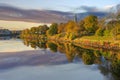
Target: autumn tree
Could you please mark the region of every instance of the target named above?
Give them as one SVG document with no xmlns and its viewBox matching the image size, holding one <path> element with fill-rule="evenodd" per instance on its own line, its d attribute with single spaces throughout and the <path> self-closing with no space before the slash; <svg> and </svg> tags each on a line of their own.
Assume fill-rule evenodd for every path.
<svg viewBox="0 0 120 80">
<path fill-rule="evenodd" d="M 71 32 L 75 32 L 75 27 L 77 27 L 76 22 L 75 22 L 71 20 L 72 21 L 69 21 L 66 25 L 66 32 L 71 33 Z"/>
<path fill-rule="evenodd" d="M 78 24 L 78 31 L 81 32 L 79 31 L 84 31 L 85 29 L 84 24 L 85 24 L 84 20 L 81 20 Z"/>
<path fill-rule="evenodd" d="M 74 39 L 75 39 L 76 35 L 75 27 L 76 28 L 77 27 L 76 22 L 72 21 L 68 21 L 68 23 L 66 25 L 66 38 L 71 40 Z"/>
<path fill-rule="evenodd" d="M 38 28 L 37 27 L 33 27 L 30 29 L 30 33 L 33 34 L 37 34 L 38 30 L 37 32 Z"/>
<path fill-rule="evenodd" d="M 43 35 L 41 34 L 46 34 L 46 31 L 49 29 L 47 25 L 42 25 L 38 27 L 39 31 L 39 34 Z"/>
<path fill-rule="evenodd" d="M 84 22 L 85 29 L 89 32 L 87 33 L 95 33 L 95 32 L 98 28 L 97 23 L 98 25 L 98 20 L 97 16 L 91 15 L 90 15 L 84 18 L 84 20 L 85 24 Z"/>
<path fill-rule="evenodd" d="M 76 28 L 75 26 L 75 31 L 77 34 L 77 36 L 80 36 L 85 35 L 86 30 L 85 29 L 84 24 L 84 20 L 80 20 L 82 21 L 78 22 Z"/>
<path fill-rule="evenodd" d="M 62 33 L 65 32 L 65 24 L 64 23 L 60 23 L 58 26 L 58 33 Z"/>
</svg>

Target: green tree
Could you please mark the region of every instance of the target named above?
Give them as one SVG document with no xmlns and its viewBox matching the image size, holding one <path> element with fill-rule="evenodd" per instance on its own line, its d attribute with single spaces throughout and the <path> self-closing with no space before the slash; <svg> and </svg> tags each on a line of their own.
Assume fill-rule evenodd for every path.
<svg viewBox="0 0 120 80">
<path fill-rule="evenodd" d="M 48 37 L 49 36 L 53 36 L 53 35 L 57 34 L 58 30 L 58 24 L 57 23 L 53 23 L 50 27 L 48 31 L 47 32 Z"/>
<path fill-rule="evenodd" d="M 91 15 L 90 15 L 84 18 L 84 20 L 85 23 L 84 24 L 86 30 L 90 33 L 95 33 L 95 32 L 98 28 L 97 24 L 98 26 L 98 20 L 97 16 Z"/>
<path fill-rule="evenodd" d="M 46 31 L 49 29 L 47 25 L 42 25 L 38 27 L 39 31 L 39 34 L 43 35 L 41 34 L 46 34 Z"/>
</svg>

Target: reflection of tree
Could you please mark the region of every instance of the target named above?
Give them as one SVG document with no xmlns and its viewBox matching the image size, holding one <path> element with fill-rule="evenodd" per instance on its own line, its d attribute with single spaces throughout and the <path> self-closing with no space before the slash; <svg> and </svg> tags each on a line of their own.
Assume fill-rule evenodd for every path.
<svg viewBox="0 0 120 80">
<path fill-rule="evenodd" d="M 94 55 L 97 57 L 101 57 L 101 52 L 97 50 L 94 50 Z"/>
<path fill-rule="evenodd" d="M 100 68 L 101 73 L 109 78 L 109 80 L 120 80 L 120 62 L 119 58 L 117 58 L 119 53 L 116 51 L 106 51 L 102 52 L 102 57 L 104 55 L 105 58 L 103 59 L 105 59 L 103 63 L 99 65 L 99 70 Z"/>
<path fill-rule="evenodd" d="M 58 47 L 58 51 L 61 53 L 65 53 L 65 47 L 63 43 L 57 43 Z"/>
<path fill-rule="evenodd" d="M 89 65 L 94 63 L 94 56 L 93 51 L 87 50 L 83 53 L 82 58 L 84 63 L 88 65 Z"/>
<path fill-rule="evenodd" d="M 47 44 L 51 51 L 56 52 L 57 52 L 57 45 L 51 42 L 48 42 Z"/>
<path fill-rule="evenodd" d="M 24 38 L 23 41 L 24 45 L 28 46 L 32 46 L 31 47 L 36 49 L 37 47 L 40 48 L 46 48 L 46 41 L 45 41 L 42 39 L 35 38 L 37 39 L 31 38 Z"/>
<path fill-rule="evenodd" d="M 66 56 L 69 62 L 72 62 L 76 54 L 75 55 L 76 47 L 71 44 L 65 44 L 65 48 Z"/>
<path fill-rule="evenodd" d="M 94 50 L 94 64 L 101 64 L 102 63 L 101 58 L 102 56 L 100 51 L 96 50 Z"/>
<path fill-rule="evenodd" d="M 35 40 L 36 39 L 31 39 L 30 42 L 31 47 L 36 49 L 37 47 L 38 42 L 39 43 L 37 39 Z"/>
<path fill-rule="evenodd" d="M 40 42 L 39 43 L 37 46 L 40 48 L 42 48 L 46 49 L 47 48 L 46 43 Z"/>
<path fill-rule="evenodd" d="M 36 44 L 32 43 L 30 44 L 32 48 L 36 49 L 37 48 Z"/>
<path fill-rule="evenodd" d="M 67 59 L 68 59 L 69 62 L 72 62 L 73 61 L 75 57 L 81 56 L 82 55 L 78 53 L 82 52 L 82 49 L 81 49 L 73 44 L 71 43 L 57 43 L 58 47 L 58 51 L 65 54 Z"/>
<path fill-rule="evenodd" d="M 103 75 L 106 76 L 108 76 L 106 77 L 110 79 L 108 80 L 120 80 L 120 54 L 119 54 L 120 52 L 116 51 L 107 51 L 103 50 L 103 51 L 96 50 L 92 49 L 94 50 L 82 48 L 71 43 L 67 43 L 53 42 L 47 42 L 47 45 L 45 40 L 44 38 L 38 39 L 40 38 L 24 38 L 23 41 L 26 46 L 31 46 L 33 48 L 42 48 L 46 49 L 47 47 L 50 48 L 51 51 L 56 52 L 57 52 L 57 50 L 62 53 L 66 55 L 66 59 L 67 58 L 69 62 L 71 62 L 77 57 L 82 58 L 82 59 L 85 65 L 86 63 L 87 65 L 94 64 L 98 64 L 98 68 Z"/>
<path fill-rule="evenodd" d="M 29 39 L 24 39 L 23 43 L 25 44 L 23 45 L 29 46 L 30 44 L 28 40 Z"/>
<path fill-rule="evenodd" d="M 100 63 L 98 67 L 101 73 L 105 76 L 109 75 L 109 71 L 110 73 L 109 68 L 110 64 L 109 64 L 108 60 L 107 60 L 103 57 L 101 57 L 102 64 L 101 62 L 101 65 Z"/>
<path fill-rule="evenodd" d="M 114 60 L 113 62 L 112 60 L 111 67 L 111 71 L 115 79 L 116 80 L 120 80 L 120 60 Z"/>
</svg>

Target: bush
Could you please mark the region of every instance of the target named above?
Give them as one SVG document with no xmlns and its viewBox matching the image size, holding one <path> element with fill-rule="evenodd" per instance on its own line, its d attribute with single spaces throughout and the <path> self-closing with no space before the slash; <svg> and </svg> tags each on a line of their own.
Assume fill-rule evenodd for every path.
<svg viewBox="0 0 120 80">
<path fill-rule="evenodd" d="M 109 30 L 105 30 L 104 32 L 104 36 L 111 36 L 111 31 Z"/>
<path fill-rule="evenodd" d="M 104 29 L 99 28 L 96 32 L 95 35 L 98 36 L 103 36 L 104 34 Z"/>
<path fill-rule="evenodd" d="M 60 38 L 65 36 L 65 33 L 59 33 L 58 36 Z"/>
<path fill-rule="evenodd" d="M 70 33 L 69 38 L 71 40 L 75 39 L 76 37 L 77 36 L 73 33 Z"/>
</svg>

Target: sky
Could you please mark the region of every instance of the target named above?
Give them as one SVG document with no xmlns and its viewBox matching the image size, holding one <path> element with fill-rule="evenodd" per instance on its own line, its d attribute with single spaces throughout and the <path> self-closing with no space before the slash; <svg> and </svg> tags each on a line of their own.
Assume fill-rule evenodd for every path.
<svg viewBox="0 0 120 80">
<path fill-rule="evenodd" d="M 57 10 L 62 11 L 71 11 L 71 9 L 78 8 L 82 6 L 94 7 L 99 8 L 105 8 L 113 6 L 120 3 L 120 0 L 0 0 L 0 4 L 7 5 L 9 5 L 19 7 L 25 9 L 40 9 L 38 10 L 43 9 Z"/>
<path fill-rule="evenodd" d="M 19 8 L 23 10 L 25 9 L 28 10 L 26 9 L 42 10 L 54 10 L 68 12 L 74 12 L 72 11 L 80 12 L 89 11 L 87 12 L 91 11 L 93 12 L 97 11 L 95 12 L 100 11 L 111 11 L 111 7 L 116 6 L 118 4 L 120 4 L 120 0 L 0 0 L 0 6 L 2 11 L 3 7 L 1 6 L 4 6 L 13 7 L 13 10 L 15 6 L 15 8 L 19 9 Z M 39 25 L 38 23 L 34 23 L 21 21 L 11 21 L 13 20 L 9 21 L 5 20 L 5 21 L 0 19 L 0 27 L 1 27 L 9 29 L 20 29 L 29 28 L 33 26 L 37 26 Z M 1 14 L 5 14 L 2 12 L 0 12 Z M 7 14 L 9 13 L 4 13 Z"/>
</svg>

